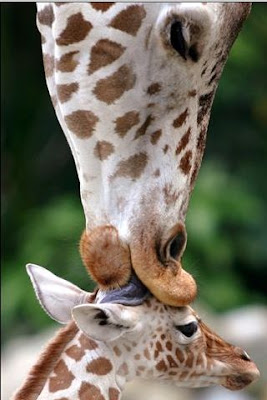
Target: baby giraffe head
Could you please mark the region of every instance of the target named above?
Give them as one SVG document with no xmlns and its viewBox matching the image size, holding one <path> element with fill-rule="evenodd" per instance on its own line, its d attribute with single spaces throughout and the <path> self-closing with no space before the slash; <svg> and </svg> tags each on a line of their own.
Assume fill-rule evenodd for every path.
<svg viewBox="0 0 267 400">
<path fill-rule="evenodd" d="M 122 292 L 118 289 L 106 293 L 100 290 L 93 296 L 74 285 L 54 275 L 44 268 L 29 264 L 27 270 L 33 284 L 37 297 L 45 311 L 55 320 L 61 323 L 67 323 L 73 319 L 82 333 L 88 337 L 97 341 L 98 347 L 105 357 L 109 357 L 120 390 L 126 382 L 138 376 L 145 378 L 170 381 L 182 387 L 203 387 L 218 384 L 232 390 L 241 389 L 256 380 L 259 376 L 259 372 L 255 364 L 244 350 L 226 342 L 205 325 L 193 309 L 189 306 L 181 307 L 166 306 L 149 294 L 143 295 L 143 303 L 136 306 L 128 306 L 136 301 L 130 297 L 125 288 Z M 89 352 L 86 356 L 87 363 L 90 357 Z"/>
</svg>

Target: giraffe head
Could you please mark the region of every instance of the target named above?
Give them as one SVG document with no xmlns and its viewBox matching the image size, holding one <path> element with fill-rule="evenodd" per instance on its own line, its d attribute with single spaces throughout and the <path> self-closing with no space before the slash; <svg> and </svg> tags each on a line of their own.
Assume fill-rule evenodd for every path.
<svg viewBox="0 0 267 400">
<path fill-rule="evenodd" d="M 94 302 L 89 304 L 89 298 L 92 302 L 92 295 L 82 290 L 70 283 L 57 277 L 40 266 L 28 265 L 27 269 L 35 289 L 36 294 L 43 308 L 54 319 L 62 323 L 67 323 L 73 318 L 81 331 L 90 338 L 96 340 L 98 344 L 103 343 L 105 351 L 105 357 L 110 357 L 109 361 L 115 371 L 117 381 L 120 387 L 127 381 L 139 376 L 145 378 L 158 379 L 175 382 L 178 386 L 191 387 L 199 387 L 220 384 L 231 390 L 241 389 L 258 378 L 259 372 L 256 366 L 245 351 L 226 342 L 204 324 L 194 310 L 190 306 L 180 307 L 166 306 L 153 297 L 149 297 L 140 305 L 133 307 L 127 305 L 127 300 L 117 292 L 112 299 L 110 293 L 99 291 L 94 298 Z"/>
<path fill-rule="evenodd" d="M 38 27 L 42 35 L 42 46 L 47 83 L 59 121 L 66 136 L 74 157 L 80 182 L 82 202 L 86 219 L 86 235 L 89 242 L 100 237 L 93 230 L 102 226 L 114 227 L 110 237 L 111 248 L 116 242 L 121 246 L 117 255 L 112 254 L 122 266 L 110 281 L 111 287 L 127 282 L 132 267 L 140 279 L 156 297 L 167 304 L 181 306 L 190 303 L 196 295 L 196 286 L 192 277 L 181 268 L 181 257 L 186 244 L 185 218 L 189 200 L 201 162 L 206 140 L 206 132 L 215 91 L 230 49 L 250 9 L 250 3 L 132 3 L 47 3 L 38 4 Z M 92 257 L 84 239 L 82 256 L 91 272 Z M 99 284 L 102 273 L 93 275 Z M 114 264 L 108 256 L 111 271 Z"/>
</svg>

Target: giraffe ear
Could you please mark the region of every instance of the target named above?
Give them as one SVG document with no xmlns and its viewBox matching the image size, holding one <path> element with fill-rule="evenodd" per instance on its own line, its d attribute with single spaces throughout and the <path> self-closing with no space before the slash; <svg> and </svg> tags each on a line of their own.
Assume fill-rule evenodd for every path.
<svg viewBox="0 0 267 400">
<path fill-rule="evenodd" d="M 135 330 L 141 327 L 141 323 L 139 320 L 137 310 L 133 307 L 124 306 L 119 304 L 111 304 L 108 303 L 104 304 L 85 304 L 79 305 L 73 308 L 72 313 L 73 318 L 81 331 L 88 336 L 96 340 L 103 341 L 112 341 L 119 338 L 127 332 Z"/>
<path fill-rule="evenodd" d="M 27 272 L 30 277 L 32 283 L 37 297 L 44 311 L 53 319 L 60 323 L 65 324 L 69 322 L 72 318 L 71 313 L 72 308 L 79 304 L 86 302 L 86 299 L 90 294 L 82 290 L 78 287 L 63 279 L 58 277 L 44 268 L 33 264 L 27 264 L 26 267 Z"/>
</svg>

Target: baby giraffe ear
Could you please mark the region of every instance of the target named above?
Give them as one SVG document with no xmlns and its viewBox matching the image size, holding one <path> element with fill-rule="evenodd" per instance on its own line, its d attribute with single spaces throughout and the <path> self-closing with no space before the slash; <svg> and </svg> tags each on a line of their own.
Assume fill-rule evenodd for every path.
<svg viewBox="0 0 267 400">
<path fill-rule="evenodd" d="M 125 306 L 117 304 L 112 304 L 107 303 L 103 304 L 85 304 L 79 305 L 73 308 L 72 313 L 73 318 L 81 331 L 88 336 L 96 340 L 103 341 L 113 341 L 128 332 L 141 327 L 141 323 L 139 320 L 137 311 L 132 307 Z"/>
<path fill-rule="evenodd" d="M 44 268 L 33 264 L 27 264 L 26 267 L 27 272 L 30 277 L 32 283 L 37 297 L 42 307 L 50 317 L 60 323 L 65 324 L 69 322 L 72 318 L 71 313 L 72 308 L 79 304 L 84 303 L 90 294 L 82 290 L 78 287 L 67 281 L 58 277 Z"/>
</svg>

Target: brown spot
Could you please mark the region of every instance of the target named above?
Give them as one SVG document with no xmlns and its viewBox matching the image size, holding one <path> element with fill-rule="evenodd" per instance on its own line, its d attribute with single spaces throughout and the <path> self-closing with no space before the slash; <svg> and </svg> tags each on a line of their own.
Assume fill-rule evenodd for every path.
<svg viewBox="0 0 267 400">
<path fill-rule="evenodd" d="M 153 174 L 154 177 L 159 177 L 160 175 L 160 170 L 158 169 L 157 168 Z"/>
<path fill-rule="evenodd" d="M 141 152 L 141 153 L 130 156 L 128 159 L 120 161 L 117 166 L 117 169 L 111 178 L 114 179 L 117 177 L 121 177 L 130 178 L 134 180 L 138 179 L 140 177 L 144 170 L 147 164 L 148 160 L 147 154 L 143 152 Z"/>
<path fill-rule="evenodd" d="M 58 97 L 60 102 L 63 103 L 69 100 L 71 97 L 73 93 L 77 92 L 79 86 L 77 82 L 74 82 L 70 84 L 65 84 L 57 85 L 57 91 Z"/>
<path fill-rule="evenodd" d="M 90 74 L 103 67 L 110 64 L 116 60 L 122 55 L 126 48 L 119 44 L 108 39 L 101 39 L 92 47 L 91 54 L 91 58 L 90 63 L 88 69 L 88 73 Z"/>
<path fill-rule="evenodd" d="M 169 149 L 169 145 L 166 144 L 163 149 L 164 154 L 166 154 Z"/>
<path fill-rule="evenodd" d="M 99 119 L 98 118 L 95 114 L 90 111 L 82 110 L 78 110 L 66 116 L 65 117 L 65 121 L 69 129 L 78 137 L 82 139 L 91 137 L 94 131 L 95 126 Z"/>
<path fill-rule="evenodd" d="M 135 360 L 140 360 L 141 357 L 140 354 L 136 354 L 134 357 Z"/>
<path fill-rule="evenodd" d="M 188 92 L 188 96 L 191 97 L 195 97 L 197 93 L 197 91 L 196 90 L 192 90 Z"/>
<path fill-rule="evenodd" d="M 139 123 L 139 113 L 136 111 L 129 111 L 122 116 L 117 118 L 115 122 L 116 126 L 115 127 L 115 131 L 122 139 L 126 134 L 131 128 Z"/>
<path fill-rule="evenodd" d="M 186 175 L 190 172 L 191 166 L 192 153 L 190 150 L 186 152 L 180 161 L 180 163 L 179 167 L 184 174 Z"/>
<path fill-rule="evenodd" d="M 129 372 L 127 364 L 124 362 L 119 368 L 117 374 L 121 376 L 126 376 Z"/>
<path fill-rule="evenodd" d="M 176 202 L 179 196 L 179 192 L 177 192 L 175 187 L 171 184 L 165 184 L 165 185 L 163 188 L 163 192 L 166 205 L 168 206 Z"/>
<path fill-rule="evenodd" d="M 192 173 L 190 181 L 190 185 L 193 185 L 194 181 L 195 182 L 199 168 L 199 164 L 200 163 L 196 162 Z"/>
<path fill-rule="evenodd" d="M 68 45 L 79 42 L 85 38 L 92 28 L 92 24 L 88 21 L 85 20 L 82 14 L 83 13 L 77 13 L 68 17 L 67 24 L 66 28 L 61 32 L 60 36 L 56 39 L 56 43 L 59 45 Z"/>
<path fill-rule="evenodd" d="M 159 353 L 158 349 L 157 351 L 156 349 L 154 352 L 154 358 L 156 359 L 158 357 Z"/>
<path fill-rule="evenodd" d="M 120 349 L 116 346 L 114 346 L 113 350 L 117 357 L 118 356 L 119 357 L 122 353 Z"/>
<path fill-rule="evenodd" d="M 132 5 L 121 11 L 118 15 L 114 17 L 110 24 L 110 26 L 116 29 L 120 30 L 129 34 L 135 36 L 139 29 L 141 25 L 143 18 L 147 15 L 143 6 L 136 5 Z"/>
<path fill-rule="evenodd" d="M 158 82 L 154 82 L 156 83 L 152 83 L 147 89 L 147 93 L 150 95 L 153 95 L 157 93 L 161 90 L 161 86 Z"/>
<path fill-rule="evenodd" d="M 37 14 L 38 16 L 38 20 L 40 24 L 46 25 L 51 27 L 54 20 L 54 14 L 53 10 L 52 5 L 48 5 Z"/>
<path fill-rule="evenodd" d="M 206 126 L 203 126 L 201 130 L 197 140 L 197 147 L 198 151 L 202 154 L 203 153 L 205 149 L 206 139 Z"/>
<path fill-rule="evenodd" d="M 185 122 L 189 114 L 188 112 L 188 108 L 186 108 L 184 112 L 180 114 L 178 118 L 176 118 L 173 122 L 173 126 L 174 128 L 178 128 L 182 126 Z"/>
<path fill-rule="evenodd" d="M 129 352 L 131 351 L 131 347 L 125 344 L 123 344 L 124 348 Z"/>
<path fill-rule="evenodd" d="M 146 119 L 142 125 L 138 129 L 134 138 L 135 139 L 139 138 L 141 136 L 145 135 L 146 132 L 148 128 L 154 119 L 154 117 L 150 115 L 148 115 Z"/>
<path fill-rule="evenodd" d="M 150 359 L 150 354 L 148 350 L 149 349 L 145 349 L 144 351 L 144 355 L 146 359 L 150 360 L 151 358 Z"/>
<path fill-rule="evenodd" d="M 72 382 L 75 377 L 67 367 L 64 361 L 63 360 L 59 360 L 54 369 L 53 372 L 56 375 L 49 378 L 49 391 L 54 393 L 54 392 L 65 389 L 69 388 Z"/>
<path fill-rule="evenodd" d="M 165 340 L 166 336 L 165 334 L 161 334 L 161 339 L 164 340 Z M 161 310 L 163 311 L 162 308 Z"/>
<path fill-rule="evenodd" d="M 120 392 L 115 388 L 109 388 L 109 400 L 119 400 Z"/>
<path fill-rule="evenodd" d="M 95 157 L 99 159 L 101 161 L 106 160 L 114 151 L 114 145 L 109 142 L 102 140 L 104 141 L 98 141 L 94 149 L 94 153 Z"/>
<path fill-rule="evenodd" d="M 163 350 L 163 348 L 160 342 L 158 340 L 156 343 L 156 349 L 160 352 L 164 351 Z"/>
<path fill-rule="evenodd" d="M 81 359 L 84 355 L 85 354 L 84 350 L 77 346 L 78 345 L 73 345 L 66 350 L 66 354 L 71 358 L 72 358 L 77 361 L 81 360 Z"/>
<path fill-rule="evenodd" d="M 106 12 L 104 11 L 106 11 L 116 3 L 112 2 L 101 2 L 95 3 L 97 2 L 92 2 L 90 3 L 92 7 L 98 11 Z"/>
<path fill-rule="evenodd" d="M 89 400 L 87 399 L 94 400 L 105 400 L 104 396 L 101 393 L 100 389 L 96 387 L 96 386 L 89 383 L 83 382 L 79 390 L 79 400 Z"/>
<path fill-rule="evenodd" d="M 81 334 L 80 338 L 79 336 L 79 341 L 83 349 L 93 350 L 99 347 L 98 346 L 98 345 L 93 339 L 89 338 L 83 334 Z"/>
<path fill-rule="evenodd" d="M 152 133 L 151 136 L 150 140 L 153 145 L 157 144 L 158 141 L 162 133 L 161 129 L 159 130 L 158 130 Z"/>
<path fill-rule="evenodd" d="M 187 131 L 183 136 L 179 142 L 178 146 L 177 146 L 175 154 L 178 155 L 187 145 L 189 141 L 191 134 L 191 128 L 189 127 Z"/>
<path fill-rule="evenodd" d="M 108 104 L 112 103 L 119 98 L 124 94 L 124 92 L 128 91 L 135 85 L 136 78 L 132 71 L 130 67 L 126 65 L 122 65 L 118 70 L 108 77 L 98 81 L 93 92 L 97 97 L 100 100 Z"/>
<path fill-rule="evenodd" d="M 111 362 L 107 358 L 101 357 L 98 358 L 92 361 L 87 365 L 86 370 L 88 372 L 98 375 L 106 375 L 112 370 L 112 366 Z"/>
<path fill-rule="evenodd" d="M 199 109 L 197 117 L 197 123 L 200 124 L 203 120 L 206 114 L 209 112 L 211 105 L 213 99 L 214 91 L 211 91 L 211 92 L 204 95 L 200 96 L 199 101 Z"/>
<path fill-rule="evenodd" d="M 191 368 L 193 364 L 194 358 L 193 354 L 190 350 L 189 353 L 188 353 L 185 365 L 186 367 Z"/>
<path fill-rule="evenodd" d="M 80 52 L 77 51 L 73 51 L 62 55 L 60 59 L 56 61 L 56 69 L 62 72 L 73 72 L 77 66 L 78 65 L 78 61 L 75 60 L 74 56 Z"/>
<path fill-rule="evenodd" d="M 157 363 L 156 368 L 159 372 L 160 371 L 165 372 L 167 370 L 167 366 L 164 360 L 161 360 L 161 361 Z"/>
<path fill-rule="evenodd" d="M 50 54 L 43 54 L 43 59 L 44 67 L 46 78 L 50 77 L 53 73 L 54 69 L 54 57 L 49 55 Z"/>
<path fill-rule="evenodd" d="M 184 360 L 184 356 L 182 351 L 178 348 L 176 350 L 176 356 L 179 362 L 182 363 Z"/>
<path fill-rule="evenodd" d="M 166 343 L 166 347 L 170 352 L 172 349 L 172 343 L 169 341 L 167 341 Z"/>
<path fill-rule="evenodd" d="M 171 355 L 167 355 L 167 359 L 169 363 L 169 366 L 172 368 L 177 368 L 178 366 L 178 365 L 175 361 Z"/>
</svg>

